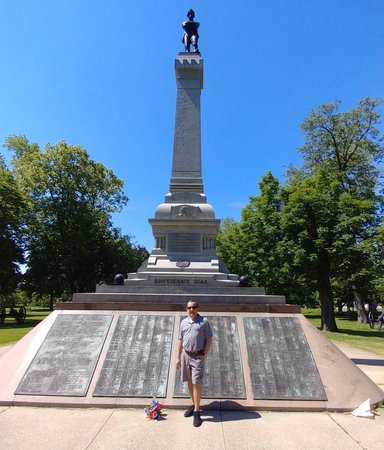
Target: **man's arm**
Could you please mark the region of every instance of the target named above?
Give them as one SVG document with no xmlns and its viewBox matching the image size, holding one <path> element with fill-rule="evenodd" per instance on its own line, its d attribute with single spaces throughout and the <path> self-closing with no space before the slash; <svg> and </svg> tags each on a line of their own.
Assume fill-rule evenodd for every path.
<svg viewBox="0 0 384 450">
<path fill-rule="evenodd" d="M 180 356 L 181 358 L 182 346 L 182 340 L 181 338 L 178 340 L 177 353 L 176 368 L 180 368 L 181 367 Z"/>
<path fill-rule="evenodd" d="M 206 344 L 204 350 L 204 354 L 206 357 L 209 352 L 212 344 L 212 337 L 207 337 L 206 340 Z"/>
</svg>

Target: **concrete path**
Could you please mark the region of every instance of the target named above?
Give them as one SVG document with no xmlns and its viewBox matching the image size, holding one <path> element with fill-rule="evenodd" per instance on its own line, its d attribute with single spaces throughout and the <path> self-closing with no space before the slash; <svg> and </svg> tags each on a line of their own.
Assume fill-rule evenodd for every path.
<svg viewBox="0 0 384 450">
<path fill-rule="evenodd" d="M 191 418 L 185 419 L 181 411 L 173 410 L 166 411 L 166 419 L 158 422 L 145 420 L 142 410 L 110 409 L 73 409 L 18 407 L 2 408 L 0 415 L 0 445 L 2 449 L 16 450 L 33 449 L 37 450 L 134 449 L 249 449 L 375 449 L 382 448 L 384 424 L 384 415 L 376 416 L 374 420 L 353 417 L 349 414 L 327 413 L 231 412 L 218 411 L 208 412 L 202 415 L 204 422 L 200 428 L 193 428 Z"/>
<path fill-rule="evenodd" d="M 144 448 L 165 449 L 303 449 L 370 449 L 375 450 L 383 447 L 384 409 L 380 409 L 380 415 L 372 419 L 354 417 L 350 414 L 330 413 L 245 412 L 211 411 L 201 414 L 204 421 L 200 428 L 193 428 L 191 418 L 185 419 L 181 410 L 165 410 L 166 418 L 159 422 L 145 420 L 143 410 L 123 409 L 80 409 L 17 407 L 0 407 L 0 448 L 12 450 L 52 450 L 140 449 Z M 340 344 L 341 350 L 354 361 L 380 386 L 384 388 L 384 359 L 376 354 L 360 350 Z"/>
</svg>

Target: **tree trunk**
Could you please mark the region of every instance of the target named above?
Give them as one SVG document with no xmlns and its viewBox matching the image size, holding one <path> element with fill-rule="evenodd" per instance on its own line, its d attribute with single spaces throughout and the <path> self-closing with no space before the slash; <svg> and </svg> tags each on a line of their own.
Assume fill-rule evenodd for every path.
<svg viewBox="0 0 384 450">
<path fill-rule="evenodd" d="M 357 321 L 360 323 L 368 323 L 368 317 L 364 307 L 364 303 L 362 297 L 355 286 L 353 286 L 353 292 L 355 305 L 357 312 Z"/>
<path fill-rule="evenodd" d="M 334 314 L 334 308 L 333 295 L 329 276 L 327 270 L 323 271 L 319 269 L 318 276 L 318 280 L 317 280 L 319 296 L 321 307 L 321 329 L 325 331 L 338 332 Z"/>
</svg>

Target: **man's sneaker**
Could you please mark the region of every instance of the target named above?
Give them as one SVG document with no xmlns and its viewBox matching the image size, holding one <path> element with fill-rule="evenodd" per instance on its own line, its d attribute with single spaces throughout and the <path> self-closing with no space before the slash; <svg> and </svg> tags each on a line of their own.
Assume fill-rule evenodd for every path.
<svg viewBox="0 0 384 450">
<path fill-rule="evenodd" d="M 202 420 L 200 416 L 200 412 L 198 410 L 197 412 L 193 412 L 193 426 L 196 427 L 200 427 L 202 423 Z"/>
<path fill-rule="evenodd" d="M 194 405 L 192 405 L 185 411 L 184 416 L 185 417 L 191 417 L 193 415 L 194 409 Z"/>
</svg>

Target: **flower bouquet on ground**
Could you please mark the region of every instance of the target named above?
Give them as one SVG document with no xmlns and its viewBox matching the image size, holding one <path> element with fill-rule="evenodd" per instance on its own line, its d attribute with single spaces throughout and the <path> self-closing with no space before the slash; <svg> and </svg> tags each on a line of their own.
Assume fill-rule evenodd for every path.
<svg viewBox="0 0 384 450">
<path fill-rule="evenodd" d="M 158 402 L 154 399 L 150 404 L 145 410 L 145 416 L 147 419 L 154 420 L 159 420 L 161 419 L 163 415 L 162 411 L 163 405 Z"/>
</svg>

